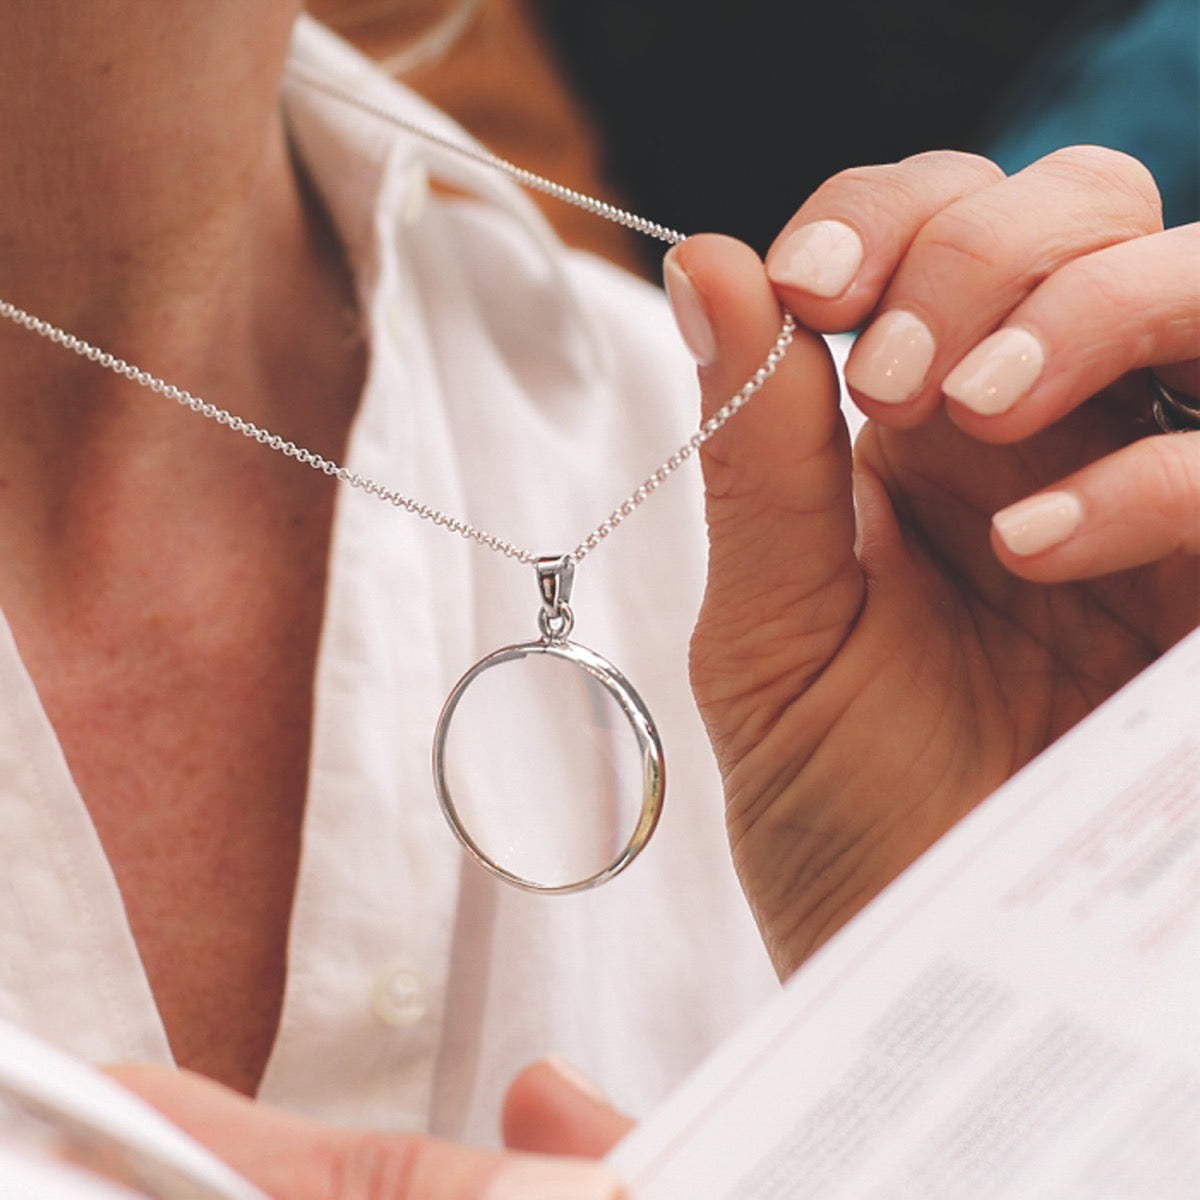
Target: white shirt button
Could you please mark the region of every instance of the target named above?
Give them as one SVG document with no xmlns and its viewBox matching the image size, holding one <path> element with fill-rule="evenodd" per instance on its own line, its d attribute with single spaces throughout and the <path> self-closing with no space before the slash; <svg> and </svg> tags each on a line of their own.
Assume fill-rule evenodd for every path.
<svg viewBox="0 0 1200 1200">
<path fill-rule="evenodd" d="M 417 972 L 402 966 L 390 966 L 377 976 L 371 995 L 371 1008 L 374 1015 L 381 1023 L 393 1028 L 408 1028 L 423 1019 L 428 1013 L 427 991 L 423 979 Z"/>
</svg>

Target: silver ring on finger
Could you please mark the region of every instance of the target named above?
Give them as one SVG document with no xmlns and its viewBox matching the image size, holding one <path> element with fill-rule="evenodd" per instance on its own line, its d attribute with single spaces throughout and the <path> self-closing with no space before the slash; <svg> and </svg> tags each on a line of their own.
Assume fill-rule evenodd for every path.
<svg viewBox="0 0 1200 1200">
<path fill-rule="evenodd" d="M 1150 371 L 1149 378 L 1151 389 L 1151 412 L 1156 425 L 1163 433 L 1174 433 L 1200 430 L 1200 400 L 1162 382 L 1154 373 Z"/>
</svg>

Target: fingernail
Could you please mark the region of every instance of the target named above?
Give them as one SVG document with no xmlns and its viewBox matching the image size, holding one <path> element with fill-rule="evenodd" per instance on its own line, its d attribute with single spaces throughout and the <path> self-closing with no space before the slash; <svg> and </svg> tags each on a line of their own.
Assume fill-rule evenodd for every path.
<svg viewBox="0 0 1200 1200">
<path fill-rule="evenodd" d="M 526 1158 L 508 1163 L 492 1178 L 482 1200 L 624 1200 L 625 1194 L 623 1187 L 608 1170 L 598 1165 L 550 1159 Z"/>
<path fill-rule="evenodd" d="M 996 415 L 1007 411 L 1030 390 L 1045 365 L 1045 354 L 1040 342 L 1032 333 L 1020 328 L 1006 328 L 993 333 L 967 354 L 947 376 L 943 384 L 945 395 L 980 415 Z"/>
<path fill-rule="evenodd" d="M 571 1064 L 558 1056 L 550 1055 L 542 1061 L 565 1083 L 572 1089 L 596 1101 L 607 1105 L 609 1101 L 591 1080 Z"/>
<path fill-rule="evenodd" d="M 864 256 L 864 246 L 858 234 L 849 226 L 838 220 L 820 220 L 800 227 L 788 236 L 771 257 L 768 266 L 768 275 L 775 284 L 796 288 L 822 298 L 836 297 L 845 291 L 860 267 Z"/>
<path fill-rule="evenodd" d="M 693 357 L 700 366 L 711 366 L 717 359 L 717 344 L 713 329 L 700 295 L 691 280 L 669 253 L 664 260 L 664 279 L 667 295 L 683 340 Z"/>
<path fill-rule="evenodd" d="M 919 388 L 929 370 L 936 348 L 933 335 L 923 321 L 905 310 L 892 310 L 878 317 L 858 339 L 851 352 L 845 368 L 846 381 L 854 389 L 870 399 L 887 404 L 899 404 L 909 399 Z"/>
<path fill-rule="evenodd" d="M 1081 501 L 1072 493 L 1064 491 L 1042 493 L 1019 502 L 1004 509 L 994 515 L 993 524 L 1001 540 L 1013 554 L 1023 557 L 1032 556 L 1063 542 L 1078 530 L 1082 523 L 1084 514 Z"/>
</svg>

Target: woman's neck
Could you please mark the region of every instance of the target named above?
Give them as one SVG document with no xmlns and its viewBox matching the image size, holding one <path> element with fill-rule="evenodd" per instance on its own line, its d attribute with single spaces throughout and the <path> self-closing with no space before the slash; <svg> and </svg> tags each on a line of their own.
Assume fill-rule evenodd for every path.
<svg viewBox="0 0 1200 1200">
<path fill-rule="evenodd" d="M 91 0 L 85 6 L 66 0 L 4 0 L 0 5 L 5 36 L 0 43 L 0 161 L 5 164 L 6 186 L 0 190 L 0 285 L 11 300 L 30 308 L 57 303 L 61 320 L 109 325 L 202 293 L 213 286 L 214 266 L 242 253 L 248 226 L 277 181 L 268 177 L 281 168 L 275 92 L 294 14 L 293 4 L 255 0 L 219 5 L 206 0 Z"/>
<path fill-rule="evenodd" d="M 5 299 L 161 376 L 330 455 L 340 453 L 362 379 L 361 351 L 347 346 L 345 311 L 354 298 L 339 251 L 321 211 L 293 170 L 278 105 L 278 87 L 298 0 L 92 0 L 85 5 L 68 0 L 0 0 L 0 158 L 8 185 L 0 189 L 0 293 Z M 17 327 L 0 321 L 0 546 L 28 541 L 41 513 L 48 531 L 72 494 L 74 528 L 86 528 L 108 494 L 126 498 L 133 466 L 146 478 L 146 503 L 160 502 L 180 461 L 211 456 L 215 475 L 240 459 L 200 421 Z"/>
</svg>

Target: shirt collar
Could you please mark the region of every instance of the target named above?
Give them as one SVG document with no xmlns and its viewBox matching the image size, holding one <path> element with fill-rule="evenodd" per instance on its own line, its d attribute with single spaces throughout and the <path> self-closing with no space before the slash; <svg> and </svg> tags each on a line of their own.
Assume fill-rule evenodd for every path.
<svg viewBox="0 0 1200 1200">
<path fill-rule="evenodd" d="M 538 207 L 522 189 L 497 169 L 474 161 L 305 84 L 301 73 L 318 75 L 374 105 L 390 111 L 442 138 L 476 149 L 484 148 L 444 113 L 378 69 L 376 65 L 311 17 L 302 14 L 295 25 L 283 93 L 284 110 L 293 144 L 312 176 L 359 279 L 372 278 L 378 250 L 378 211 L 389 191 L 388 181 L 420 164 L 435 182 L 501 210 L 530 239 L 546 268 L 546 276 L 576 328 L 574 342 L 581 343 L 588 373 L 608 375 L 608 355 L 575 280 L 568 273 L 561 243 Z"/>
</svg>

